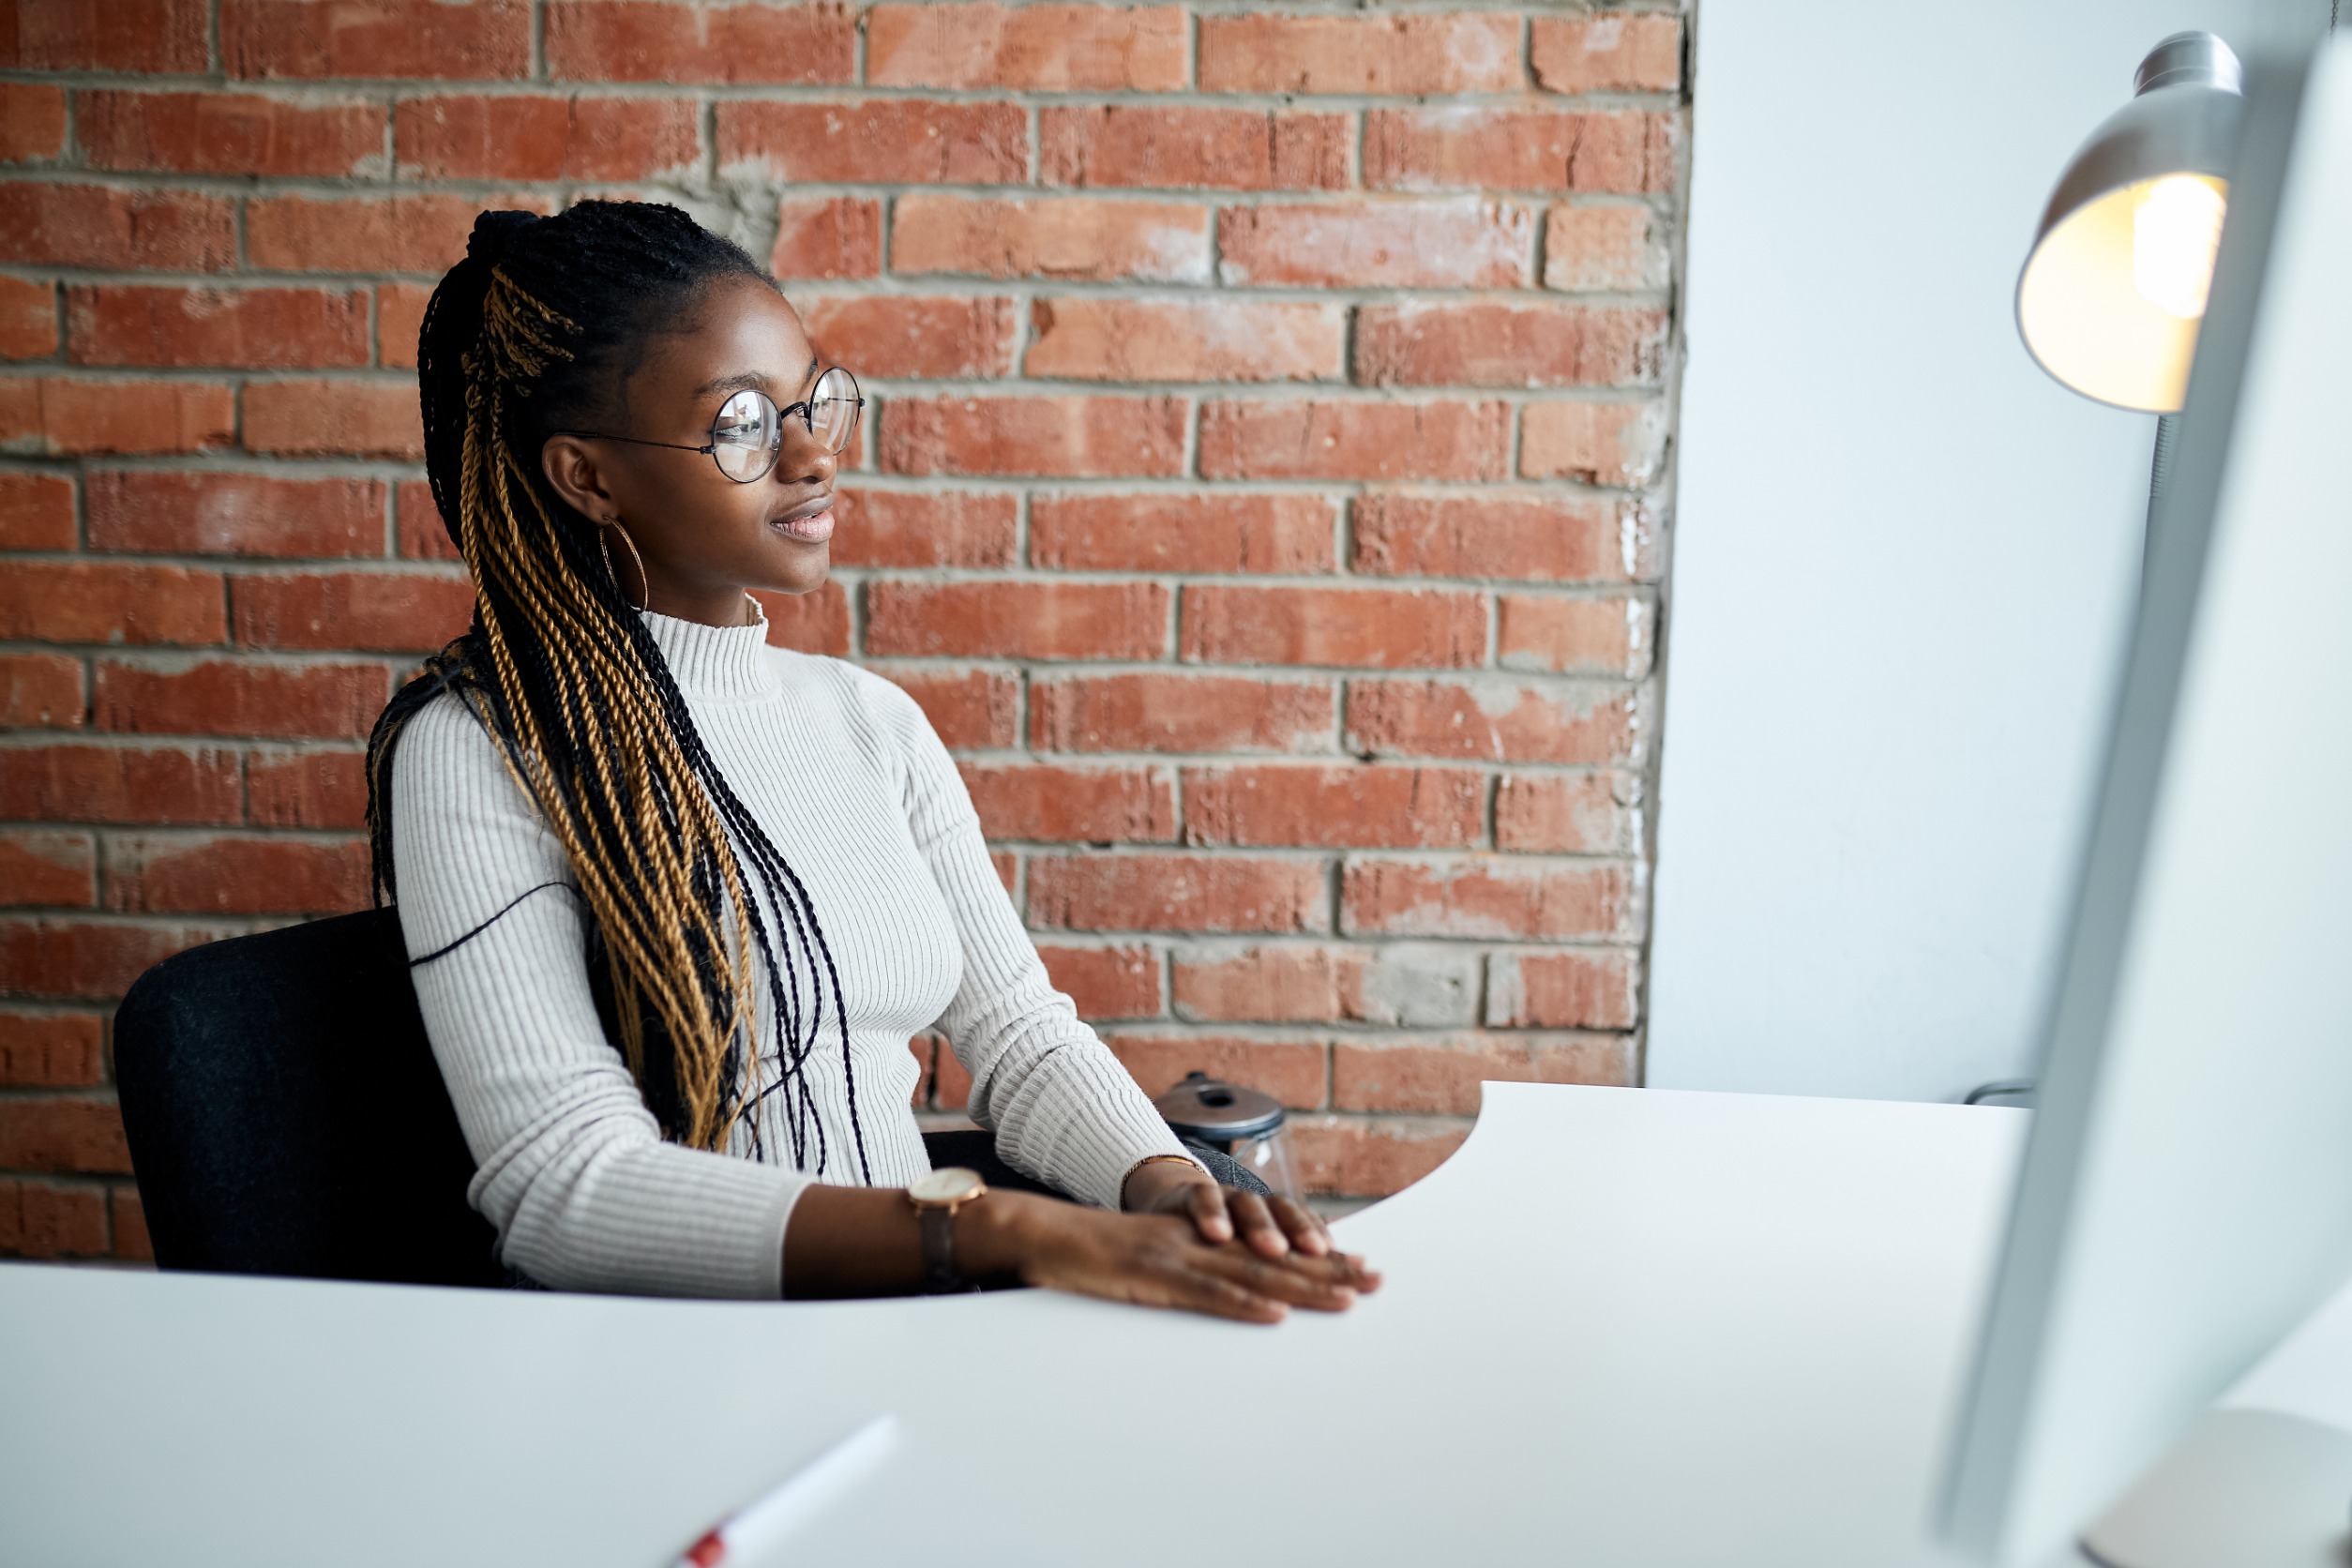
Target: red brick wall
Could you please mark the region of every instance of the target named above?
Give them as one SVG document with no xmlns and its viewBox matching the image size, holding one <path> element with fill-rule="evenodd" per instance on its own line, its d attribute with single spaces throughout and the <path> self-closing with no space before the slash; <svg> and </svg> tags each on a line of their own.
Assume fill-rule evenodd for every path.
<svg viewBox="0 0 2352 1568">
<path fill-rule="evenodd" d="M 0 1253 L 140 1256 L 144 1241 L 108 1080 L 107 1011 L 142 969 L 186 944 L 365 902 L 360 743 L 400 671 L 462 624 L 470 598 L 420 480 L 412 347 L 422 299 L 484 204 L 553 206 L 590 192 L 671 197 L 770 258 L 822 343 L 878 393 L 823 594 L 776 609 L 780 636 L 876 667 L 914 692 L 955 750 L 1050 969 L 1150 1089 L 1202 1064 L 1280 1093 L 1319 1190 L 1380 1194 L 1428 1169 L 1462 1137 L 1481 1077 L 1636 1081 L 1675 238 L 1685 125 L 1681 21 L 1660 6 L 1366 11 L 1291 7 L 700 4 L 632 0 L 0 0 Z M 962 1092 L 950 1060 L 926 1090 L 950 1110 Z"/>
</svg>

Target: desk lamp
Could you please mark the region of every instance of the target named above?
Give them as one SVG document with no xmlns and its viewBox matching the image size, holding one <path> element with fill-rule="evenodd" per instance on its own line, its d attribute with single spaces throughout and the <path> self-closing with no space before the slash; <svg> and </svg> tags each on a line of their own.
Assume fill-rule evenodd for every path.
<svg viewBox="0 0 2352 1568">
<path fill-rule="evenodd" d="M 2072 390 L 2113 406 L 2160 415 L 2149 485 L 2149 526 L 2169 469 L 2176 430 L 2206 309 L 2227 201 L 2228 176 L 2244 112 L 2241 63 L 2224 41 L 2209 32 L 2189 31 L 2164 38 L 2138 65 L 2133 100 L 2102 123 L 2068 161 L 2047 204 L 2017 284 L 2015 310 L 2024 345 L 2044 370 Z M 2037 1087 L 2032 1079 L 2002 1079 L 1978 1085 L 1964 1103 L 2032 1107 Z"/>
</svg>

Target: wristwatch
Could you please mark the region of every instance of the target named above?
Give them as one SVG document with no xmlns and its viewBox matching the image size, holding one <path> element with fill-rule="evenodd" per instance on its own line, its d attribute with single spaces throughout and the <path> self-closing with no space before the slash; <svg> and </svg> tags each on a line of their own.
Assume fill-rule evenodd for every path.
<svg viewBox="0 0 2352 1568">
<path fill-rule="evenodd" d="M 908 1195 L 916 1211 L 920 1226 L 923 1264 L 923 1289 L 926 1293 L 946 1293 L 972 1289 L 957 1268 L 954 1241 L 954 1218 L 962 1206 L 982 1199 L 989 1190 L 978 1173 L 967 1168 L 950 1167 L 932 1170 L 909 1184 Z"/>
</svg>

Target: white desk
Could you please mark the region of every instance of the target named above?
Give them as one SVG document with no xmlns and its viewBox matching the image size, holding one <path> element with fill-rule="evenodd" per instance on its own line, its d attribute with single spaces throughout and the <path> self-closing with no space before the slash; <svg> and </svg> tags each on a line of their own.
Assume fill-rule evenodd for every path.
<svg viewBox="0 0 2352 1568">
<path fill-rule="evenodd" d="M 655 1565 L 705 1525 L 881 1409 L 901 1414 L 902 1439 L 883 1469 L 802 1538 L 793 1561 L 900 1564 L 1368 1563 L 1576 1563 L 1601 1568 L 1893 1568 L 1943 1561 L 1924 1542 L 1937 1461 L 2003 1214 L 2023 1115 L 1983 1108 L 1491 1084 L 1478 1130 L 1456 1158 L 1412 1190 L 1346 1221 L 1341 1233 L 1388 1272 L 1388 1288 L 1347 1316 L 1260 1330 L 1036 1293 L 843 1304 L 720 1304 L 0 1266 L 0 1559 L 23 1563 Z"/>
</svg>

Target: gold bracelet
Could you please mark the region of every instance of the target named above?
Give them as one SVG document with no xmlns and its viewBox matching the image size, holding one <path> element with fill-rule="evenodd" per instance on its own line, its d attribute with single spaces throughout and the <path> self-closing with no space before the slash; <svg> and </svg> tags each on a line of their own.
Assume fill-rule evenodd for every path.
<svg viewBox="0 0 2352 1568">
<path fill-rule="evenodd" d="M 1131 1167 L 1123 1179 L 1123 1189 L 1125 1181 L 1148 1165 L 1159 1162 L 1171 1162 L 1184 1163 L 1205 1175 L 1208 1174 L 1199 1162 L 1189 1155 L 1161 1153 L 1145 1157 Z"/>
</svg>

